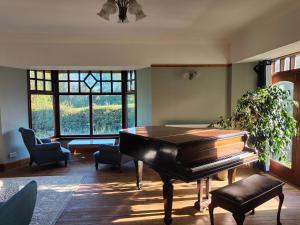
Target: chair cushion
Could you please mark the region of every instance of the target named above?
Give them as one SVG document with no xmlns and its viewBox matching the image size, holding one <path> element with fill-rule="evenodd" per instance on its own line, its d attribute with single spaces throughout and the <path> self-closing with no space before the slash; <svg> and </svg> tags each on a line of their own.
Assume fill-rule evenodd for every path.
<svg viewBox="0 0 300 225">
<path fill-rule="evenodd" d="M 240 205 L 253 199 L 259 196 L 283 185 L 284 185 L 284 182 L 271 178 L 271 177 L 256 174 L 227 186 L 213 191 L 210 193 L 219 197 L 217 198 L 225 198 L 239 205 Z"/>
</svg>

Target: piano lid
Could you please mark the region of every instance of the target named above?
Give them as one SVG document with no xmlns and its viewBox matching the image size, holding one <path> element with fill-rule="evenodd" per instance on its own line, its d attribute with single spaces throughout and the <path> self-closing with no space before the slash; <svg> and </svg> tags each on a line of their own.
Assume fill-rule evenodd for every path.
<svg viewBox="0 0 300 225">
<path fill-rule="evenodd" d="M 188 128 L 176 127 L 154 126 L 150 126 L 146 127 L 137 127 L 126 129 L 121 130 L 121 132 L 128 133 L 130 134 L 147 138 L 159 140 L 171 143 L 176 145 L 179 144 L 183 144 L 188 142 L 201 141 L 212 141 L 230 138 L 235 137 L 240 137 L 247 133 L 246 131 L 235 130 L 229 129 L 225 129 L 211 128 L 213 129 L 205 128 Z"/>
</svg>

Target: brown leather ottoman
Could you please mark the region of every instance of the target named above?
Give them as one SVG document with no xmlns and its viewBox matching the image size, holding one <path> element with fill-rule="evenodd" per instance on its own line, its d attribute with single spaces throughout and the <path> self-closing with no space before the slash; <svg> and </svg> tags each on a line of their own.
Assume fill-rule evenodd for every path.
<svg viewBox="0 0 300 225">
<path fill-rule="evenodd" d="M 284 198 L 282 191 L 283 184 L 285 183 L 280 181 L 269 177 L 256 174 L 244 179 L 211 192 L 211 203 L 209 206 L 209 211 L 210 215 L 211 225 L 214 225 L 213 211 L 215 207 L 220 207 L 227 210 L 231 212 L 238 225 L 242 225 L 245 218 L 245 214 L 251 211 L 254 215 L 254 209 L 260 205 L 273 198 L 278 196 L 280 200 L 278 209 L 277 218 L 277 224 L 281 225 L 280 218 L 280 213 Z"/>
</svg>

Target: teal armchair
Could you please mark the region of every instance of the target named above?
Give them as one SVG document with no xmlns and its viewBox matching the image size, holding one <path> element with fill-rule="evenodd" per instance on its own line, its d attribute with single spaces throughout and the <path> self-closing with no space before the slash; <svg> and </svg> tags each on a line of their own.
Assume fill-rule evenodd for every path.
<svg viewBox="0 0 300 225">
<path fill-rule="evenodd" d="M 0 225 L 29 225 L 31 221 L 36 201 L 37 191 L 37 183 L 34 181 L 32 181 L 29 183 L 22 189 L 12 197 L 6 202 L 4 203 L 0 203 Z"/>
<path fill-rule="evenodd" d="M 20 128 L 19 127 L 19 132 L 21 133 L 24 143 L 30 155 L 30 167 L 34 162 L 39 165 L 60 162 L 58 161 L 63 161 L 65 162 L 65 166 L 67 166 L 69 158 L 70 158 L 70 151 L 67 149 L 63 148 L 59 142 L 53 142 L 52 143 L 50 139 L 40 139 L 36 138 L 34 131 L 30 129 Z"/>
</svg>

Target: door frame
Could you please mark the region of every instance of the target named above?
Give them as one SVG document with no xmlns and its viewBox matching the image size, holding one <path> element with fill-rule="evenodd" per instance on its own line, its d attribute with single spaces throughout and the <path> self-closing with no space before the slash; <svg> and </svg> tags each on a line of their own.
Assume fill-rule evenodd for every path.
<svg viewBox="0 0 300 225">
<path fill-rule="evenodd" d="M 292 183 L 300 187 L 300 148 L 300 140 L 299 136 L 294 138 L 293 137 L 292 146 L 292 164 L 290 169 L 279 162 L 271 159 L 270 164 L 270 172 L 284 180 Z M 284 81 L 288 81 L 294 83 L 294 99 L 300 102 L 300 69 L 296 69 L 294 70 L 284 71 L 273 74 L 272 79 L 272 84 L 276 84 L 277 82 Z M 297 121 L 297 128 L 299 132 L 300 125 L 300 113 L 299 108 L 294 108 L 294 113 L 293 111 L 294 116 Z"/>
</svg>

